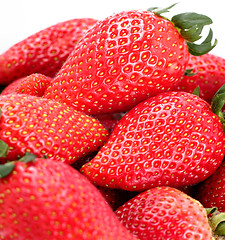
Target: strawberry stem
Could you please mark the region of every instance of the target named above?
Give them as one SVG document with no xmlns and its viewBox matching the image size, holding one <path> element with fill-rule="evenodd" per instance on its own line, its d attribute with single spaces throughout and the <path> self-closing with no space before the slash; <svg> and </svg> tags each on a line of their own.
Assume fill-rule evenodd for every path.
<svg viewBox="0 0 225 240">
<path fill-rule="evenodd" d="M 216 209 L 215 211 L 213 207 L 213 211 L 211 211 L 209 217 L 208 217 L 210 225 L 214 234 L 217 235 L 221 236 L 225 236 L 225 214 L 224 212 L 220 212 Z M 221 238 L 216 238 L 219 239 Z"/>
</svg>

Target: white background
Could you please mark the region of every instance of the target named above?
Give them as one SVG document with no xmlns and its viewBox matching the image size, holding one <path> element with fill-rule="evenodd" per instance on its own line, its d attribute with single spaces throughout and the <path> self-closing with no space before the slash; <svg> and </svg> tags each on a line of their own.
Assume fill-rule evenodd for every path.
<svg viewBox="0 0 225 240">
<path fill-rule="evenodd" d="M 0 53 L 2 53 L 8 49 L 12 45 L 34 33 L 59 22 L 75 18 L 80 18 L 89 17 L 97 19 L 103 19 L 108 16 L 124 10 L 131 10 L 135 9 L 140 10 L 145 10 L 150 7 L 156 6 L 163 7 L 169 6 L 178 1 L 168 0 L 87 0 L 25 0 L 0 0 Z M 167 17 L 183 12 L 195 12 L 207 15 L 213 20 L 212 28 L 214 33 L 214 37 L 218 39 L 218 44 L 211 52 L 211 53 L 225 58 L 225 20 L 224 1 L 220 0 L 209 1 L 203 0 L 180 0 L 178 4 L 171 10 L 171 14 L 167 15 Z M 207 32 L 207 31 L 203 32 L 204 37 Z"/>
</svg>

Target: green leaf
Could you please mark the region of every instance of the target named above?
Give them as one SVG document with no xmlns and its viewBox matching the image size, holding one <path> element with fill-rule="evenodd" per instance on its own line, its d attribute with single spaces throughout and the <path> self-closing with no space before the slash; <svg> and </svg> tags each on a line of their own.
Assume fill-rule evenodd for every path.
<svg viewBox="0 0 225 240">
<path fill-rule="evenodd" d="M 222 123 L 224 132 L 225 134 L 225 120 L 224 115 L 222 111 L 222 109 L 225 103 L 225 83 L 215 94 L 212 99 L 211 103 L 212 111 L 217 115 L 218 115 L 219 118 L 221 123 Z"/>
<path fill-rule="evenodd" d="M 216 207 L 212 207 L 210 208 L 205 208 L 207 215 L 207 216 L 215 212 L 216 210 L 217 212 L 217 208 Z"/>
<path fill-rule="evenodd" d="M 215 94 L 212 99 L 211 105 L 212 109 L 213 112 L 218 115 L 221 111 L 224 105 L 225 101 L 225 84 L 221 86 L 219 89 Z"/>
<path fill-rule="evenodd" d="M 209 218 L 210 225 L 213 231 L 216 235 L 224 236 L 225 234 L 225 213 L 223 212 L 216 211 L 211 215 L 213 216 Z"/>
<path fill-rule="evenodd" d="M 194 12 L 187 12 L 185 13 L 178 14 L 172 17 L 171 21 L 177 29 L 181 36 L 186 40 L 188 45 L 189 51 L 192 55 L 199 56 L 204 54 L 208 52 L 213 49 L 216 45 L 217 43 L 216 38 L 214 43 L 212 43 L 212 30 L 210 29 L 208 36 L 202 44 L 194 44 L 194 42 L 202 38 L 201 34 L 205 26 L 209 25 L 213 23 L 212 19 L 205 15 L 196 13 Z M 153 12 L 157 15 L 161 17 L 167 19 L 164 17 L 160 15 L 163 13 L 167 13 L 173 7 L 178 3 L 176 3 L 166 8 L 162 8 L 154 7 L 148 9 L 148 10 Z"/>
<path fill-rule="evenodd" d="M 7 176 L 12 172 L 15 167 L 15 164 L 12 162 L 7 162 L 9 163 L 1 164 L 0 165 L 0 178 L 3 178 Z"/>
<path fill-rule="evenodd" d="M 210 28 L 209 33 L 206 39 L 200 44 L 196 44 L 191 42 L 187 42 L 187 43 L 189 50 L 190 54 L 194 55 L 195 56 L 199 56 L 207 53 L 213 49 L 217 44 L 217 40 L 216 38 L 214 42 L 212 45 L 212 41 L 213 33 L 211 29 Z"/>
<path fill-rule="evenodd" d="M 193 76 L 197 74 L 199 72 L 194 73 L 193 70 L 194 69 L 186 69 L 183 74 L 185 76 Z"/>
<path fill-rule="evenodd" d="M 170 9 L 174 7 L 177 3 L 175 3 L 170 6 L 166 8 L 153 7 L 146 9 L 149 11 L 154 12 L 157 16 L 161 16 L 162 18 L 161 14 L 164 13 L 170 12 L 169 11 Z"/>
<path fill-rule="evenodd" d="M 200 14 L 192 12 L 186 12 L 188 13 L 183 13 L 173 16 L 171 20 L 174 23 L 175 27 L 179 29 L 180 31 L 181 36 L 186 40 L 192 42 L 199 40 L 201 37 L 201 35 L 200 35 L 204 27 L 204 26 L 212 24 L 212 19 L 207 16 Z"/>
<path fill-rule="evenodd" d="M 195 94 L 193 95 L 199 96 L 200 92 L 200 87 L 198 86 L 193 90 L 192 94 Z"/>
<path fill-rule="evenodd" d="M 37 156 L 31 153 L 27 152 L 26 152 L 24 156 L 17 161 L 19 161 L 25 163 L 31 162 L 35 162 L 35 160 L 37 157 Z"/>
<path fill-rule="evenodd" d="M 4 141 L 0 140 L 0 157 L 6 157 L 7 156 L 8 148 L 8 143 L 7 145 Z"/>
<path fill-rule="evenodd" d="M 200 27 L 192 26 L 192 27 L 186 30 L 182 30 L 181 28 L 180 32 L 181 36 L 186 40 L 190 42 L 194 42 L 200 39 L 201 37 L 200 35 L 202 31 L 203 27 L 204 26 Z"/>
<path fill-rule="evenodd" d="M 187 13 L 183 13 L 173 16 L 171 20 L 174 24 L 177 27 L 184 30 L 184 29 L 188 29 L 187 30 L 193 27 L 194 26 L 197 28 L 207 25 L 208 25 L 212 24 L 212 20 L 208 16 L 200 14 L 193 12 L 185 12 Z"/>
</svg>

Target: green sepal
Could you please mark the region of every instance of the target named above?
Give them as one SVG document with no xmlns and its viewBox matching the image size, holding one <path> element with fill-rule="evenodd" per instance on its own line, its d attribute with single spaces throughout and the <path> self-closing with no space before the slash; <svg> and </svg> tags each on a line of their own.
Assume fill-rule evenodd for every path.
<svg viewBox="0 0 225 240">
<path fill-rule="evenodd" d="M 213 208 L 205 208 L 207 215 L 207 216 L 214 213 L 216 210 L 217 212 L 217 208 L 215 207 L 211 207 Z"/>
<path fill-rule="evenodd" d="M 15 167 L 15 163 L 13 162 L 8 162 L 4 164 L 0 164 L 0 178 L 3 178 L 7 176 L 12 172 Z"/>
<path fill-rule="evenodd" d="M 223 84 L 215 94 L 212 99 L 211 105 L 212 109 L 213 112 L 218 115 L 221 111 L 224 105 L 225 101 L 225 84 Z"/>
<path fill-rule="evenodd" d="M 186 40 L 189 50 L 189 51 L 192 55 L 199 56 L 207 53 L 213 49 L 217 44 L 217 40 L 215 39 L 214 43 L 212 43 L 212 38 L 213 34 L 211 29 L 210 28 L 209 33 L 205 40 L 200 44 L 194 44 L 193 42 L 197 41 L 198 40 L 202 37 L 201 34 L 204 27 L 213 23 L 212 19 L 205 15 L 196 13 L 194 12 L 189 12 L 178 14 L 174 16 L 170 20 L 161 15 L 161 14 L 169 12 L 169 10 L 177 4 L 177 3 L 174 4 L 166 8 L 162 8 L 154 7 L 148 9 L 148 11 L 153 11 L 156 15 L 168 20 L 172 22 L 182 37 Z"/>
<path fill-rule="evenodd" d="M 217 115 L 218 115 L 219 118 L 223 126 L 223 128 L 225 133 L 225 120 L 224 115 L 222 111 L 222 109 L 225 103 L 225 84 L 221 86 L 219 89 L 215 94 L 212 99 L 211 104 L 212 111 Z"/>
<path fill-rule="evenodd" d="M 160 14 L 169 12 L 170 9 L 174 7 L 177 3 L 175 3 L 170 6 L 166 8 L 152 7 L 147 9 L 147 11 L 154 12 L 156 15 L 165 18 Z"/>
<path fill-rule="evenodd" d="M 188 42 L 187 40 L 188 50 L 189 48 L 189 53 L 195 56 L 198 56 L 203 55 L 207 53 L 213 49 L 217 44 L 217 39 L 215 39 L 213 45 L 212 43 L 213 33 L 211 28 L 210 27 L 209 33 L 205 40 L 200 44 L 196 44 L 192 42 Z"/>
<path fill-rule="evenodd" d="M 4 141 L 0 140 L 0 157 L 6 157 L 7 156 L 8 148 L 8 143 L 7 145 Z M 0 119 L 1 117 L 1 107 L 0 109 Z"/>
<path fill-rule="evenodd" d="M 37 157 L 37 156 L 31 153 L 27 152 L 26 152 L 24 156 L 17 161 L 19 161 L 24 163 L 35 162 L 35 160 Z"/>
<path fill-rule="evenodd" d="M 225 236 L 225 212 L 220 212 L 217 210 L 213 212 L 209 218 L 209 222 L 213 232 L 215 235 L 224 236 Z"/>
<path fill-rule="evenodd" d="M 7 145 L 4 141 L 0 140 L 0 157 L 6 157 L 7 156 L 8 148 L 9 150 L 8 143 Z"/>
<path fill-rule="evenodd" d="M 200 92 L 200 87 L 198 86 L 193 90 L 192 94 L 198 96 L 199 98 Z"/>
<path fill-rule="evenodd" d="M 184 73 L 182 74 L 185 76 L 193 76 L 197 74 L 199 72 L 195 72 L 194 74 L 193 69 L 185 69 Z"/>
<path fill-rule="evenodd" d="M 207 16 L 200 14 L 192 12 L 186 12 L 188 13 L 183 13 L 173 16 L 171 20 L 175 26 L 176 27 L 179 29 L 180 29 L 180 33 L 183 38 L 188 41 L 193 42 L 198 40 L 202 37 L 200 35 L 204 27 L 204 26 L 212 24 L 212 19 Z"/>
<path fill-rule="evenodd" d="M 8 162 L 4 164 L 0 164 L 0 178 L 3 178 L 7 176 L 12 172 L 15 167 L 15 162 L 17 161 L 10 161 L 12 162 Z M 28 163 L 31 162 L 35 162 L 36 157 L 37 156 L 31 153 L 27 152 L 26 152 L 24 156 L 20 159 L 19 158 L 18 162 Z"/>
</svg>

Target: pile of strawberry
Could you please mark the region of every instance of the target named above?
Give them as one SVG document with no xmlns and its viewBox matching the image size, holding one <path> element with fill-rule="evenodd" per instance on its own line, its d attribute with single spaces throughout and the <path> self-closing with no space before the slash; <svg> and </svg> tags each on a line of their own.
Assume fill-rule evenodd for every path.
<svg viewBox="0 0 225 240">
<path fill-rule="evenodd" d="M 207 16 L 191 12 L 174 15 L 170 20 L 162 15 L 175 5 L 165 9 L 151 8 L 146 11 L 123 11 L 100 21 L 93 19 L 75 19 L 57 24 L 41 31 L 16 44 L 0 56 L 0 83 L 2 90 L 0 97 L 0 240 L 59 240 L 63 239 L 94 240 L 203 239 L 223 238 L 224 233 L 225 189 L 224 185 L 225 179 L 224 148 L 225 144 L 223 106 L 225 99 L 225 59 L 208 53 L 217 43 L 210 28 L 207 38 L 200 44 L 195 43 L 200 39 L 203 28 L 213 22 Z"/>
</svg>

